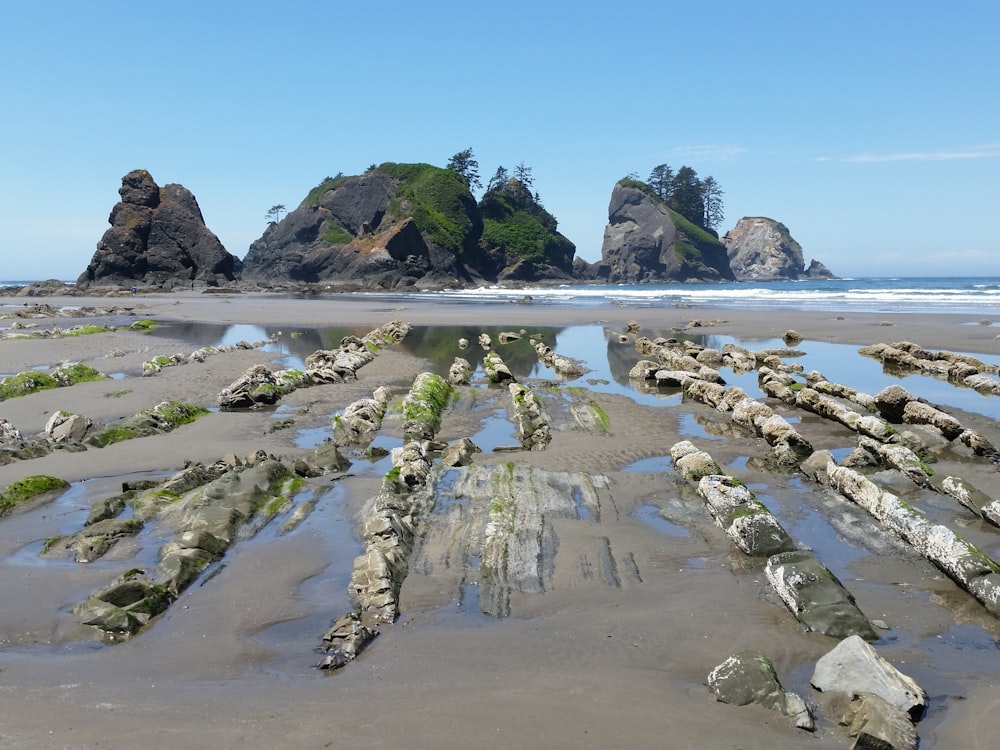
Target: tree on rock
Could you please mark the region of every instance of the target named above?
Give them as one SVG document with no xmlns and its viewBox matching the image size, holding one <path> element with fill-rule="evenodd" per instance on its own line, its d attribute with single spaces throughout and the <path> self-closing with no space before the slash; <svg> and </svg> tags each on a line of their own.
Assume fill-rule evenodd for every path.
<svg viewBox="0 0 1000 750">
<path fill-rule="evenodd" d="M 674 172 L 672 168 L 666 164 L 660 164 L 653 168 L 648 178 L 647 183 L 652 191 L 662 200 L 666 201 L 670 198 L 673 186 Z"/>
<path fill-rule="evenodd" d="M 521 182 L 526 188 L 530 189 L 533 185 L 532 169 L 521 162 L 514 168 L 514 178 Z"/>
<path fill-rule="evenodd" d="M 266 214 L 266 219 L 270 225 L 277 224 L 281 219 L 283 213 L 287 211 L 286 206 L 282 204 L 276 204 L 269 209 Z"/>
<path fill-rule="evenodd" d="M 705 228 L 713 231 L 720 225 L 724 217 L 722 201 L 723 191 L 714 177 L 708 176 L 701 181 L 704 207 L 704 219 L 702 224 Z"/>
<path fill-rule="evenodd" d="M 672 181 L 671 195 L 667 202 L 670 207 L 692 222 L 701 225 L 704 217 L 704 202 L 701 183 L 695 170 L 687 166 L 682 166 L 675 175 Z"/>
<path fill-rule="evenodd" d="M 453 155 L 447 165 L 447 169 L 451 170 L 456 172 L 465 178 L 471 190 L 475 190 L 482 187 L 478 172 L 479 163 L 475 160 L 472 148 L 471 147 Z"/>
<path fill-rule="evenodd" d="M 501 164 L 488 182 L 486 192 L 490 192 L 503 186 L 509 178 L 509 175 L 506 168 Z"/>
</svg>

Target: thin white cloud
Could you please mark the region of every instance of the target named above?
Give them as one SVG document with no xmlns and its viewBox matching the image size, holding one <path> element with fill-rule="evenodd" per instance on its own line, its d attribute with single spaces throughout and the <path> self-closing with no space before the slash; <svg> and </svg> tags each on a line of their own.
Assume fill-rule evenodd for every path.
<svg viewBox="0 0 1000 750">
<path fill-rule="evenodd" d="M 688 159 L 694 162 L 703 161 L 729 161 L 746 152 L 746 148 L 733 144 L 703 144 L 705 145 L 682 146 L 672 148 L 669 152 L 674 158 Z"/>
<path fill-rule="evenodd" d="M 869 153 L 852 155 L 840 158 L 824 157 L 817 160 L 824 161 L 839 161 L 849 163 L 925 162 L 964 160 L 976 160 L 1000 158 L 1000 144 L 985 144 L 961 149 L 948 149 L 936 151 L 910 152 L 903 152 L 880 154 Z"/>
</svg>

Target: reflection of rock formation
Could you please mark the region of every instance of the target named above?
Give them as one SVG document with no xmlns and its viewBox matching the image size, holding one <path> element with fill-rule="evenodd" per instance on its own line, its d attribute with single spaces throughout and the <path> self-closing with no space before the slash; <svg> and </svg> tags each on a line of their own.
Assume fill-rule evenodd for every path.
<svg viewBox="0 0 1000 750">
<path fill-rule="evenodd" d="M 609 369 L 615 381 L 621 385 L 634 387 L 635 383 L 629 380 L 629 372 L 643 356 L 636 351 L 634 337 L 626 337 L 624 341 L 620 339 L 624 332 L 605 327 L 604 331 Z M 702 335 L 678 334 L 674 332 L 649 330 L 643 331 L 641 335 L 653 340 L 660 338 L 675 338 L 687 340 L 702 346 L 715 348 L 716 341 L 719 337 Z M 655 388 L 650 392 L 656 392 Z"/>
<path fill-rule="evenodd" d="M 459 345 L 460 339 L 476 342 L 482 332 L 490 333 L 494 348 L 501 356 L 515 378 L 519 380 L 528 378 L 538 363 L 538 357 L 528 336 L 501 344 L 500 330 L 485 330 L 479 326 L 457 326 L 414 326 L 401 346 L 402 350 L 430 361 L 434 372 L 446 374 L 457 356 L 465 356 L 475 364 L 476 357 L 469 357 Z M 563 328 L 545 327 L 534 327 L 527 331 L 528 334 L 540 334 L 542 340 L 552 345 Z"/>
</svg>

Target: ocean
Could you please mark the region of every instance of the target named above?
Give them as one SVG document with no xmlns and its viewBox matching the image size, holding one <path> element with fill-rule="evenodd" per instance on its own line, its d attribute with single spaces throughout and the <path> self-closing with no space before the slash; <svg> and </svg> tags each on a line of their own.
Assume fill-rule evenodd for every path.
<svg viewBox="0 0 1000 750">
<path fill-rule="evenodd" d="M 984 316 L 1000 314 L 1000 277 L 888 277 L 884 278 L 848 278 L 832 280 L 636 285 L 570 284 L 526 287 L 492 286 L 441 291 L 417 292 L 439 301 L 469 304 L 492 302 L 515 302 L 529 295 L 534 303 L 541 304 L 603 307 L 609 304 L 643 307 L 681 306 L 744 309 L 765 309 L 859 311 L 895 313 L 951 313 Z M 369 297 L 392 299 L 412 299 L 413 292 L 367 292 L 359 294 Z M 0 287 L 23 286 L 32 282 L 21 280 L 0 281 Z"/>
<path fill-rule="evenodd" d="M 643 285 L 561 285 L 514 288 L 494 286 L 423 293 L 445 301 L 464 303 L 479 303 L 491 301 L 516 301 L 530 295 L 533 303 L 598 307 L 613 304 L 641 307 L 687 306 L 744 309 L 769 309 L 855 311 L 910 313 L 952 313 L 984 316 L 1000 314 L 1000 277 L 972 278 L 937 277 L 919 278 L 892 278 L 853 278 L 830 280 Z M 399 296 L 369 293 L 373 296 Z"/>
</svg>

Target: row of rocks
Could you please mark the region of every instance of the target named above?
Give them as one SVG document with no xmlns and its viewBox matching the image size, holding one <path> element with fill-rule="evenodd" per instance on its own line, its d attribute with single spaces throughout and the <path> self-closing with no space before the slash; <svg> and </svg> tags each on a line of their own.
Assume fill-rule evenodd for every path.
<svg viewBox="0 0 1000 750">
<path fill-rule="evenodd" d="M 885 491 L 850 467 L 837 465 L 828 452 L 821 451 L 807 457 L 801 467 L 806 474 L 833 487 L 877 518 L 883 525 L 926 557 L 984 605 L 994 615 L 1000 614 L 1000 567 L 980 550 L 944 526 L 931 523 L 918 511 L 905 504 L 895 495 Z M 946 439 L 959 439 L 978 455 L 995 456 L 986 439 L 963 427 L 958 420 L 937 408 L 916 399 L 899 386 L 890 386 L 871 399 L 882 415 L 909 423 L 928 425 L 940 431 Z M 839 405 L 808 387 L 793 392 L 791 400 L 797 405 L 809 403 L 812 411 L 835 419 L 843 424 L 868 425 L 867 435 L 895 441 L 899 436 L 887 421 L 869 414 L 846 418 L 838 409 Z M 861 453 L 878 458 L 923 486 L 932 483 L 931 475 L 913 452 L 902 445 L 882 446 L 873 439 L 861 440 Z M 968 483 L 953 477 L 947 477 L 938 486 L 968 503 L 971 508 L 988 520 L 996 517 L 996 506 Z M 685 392 L 723 411 L 732 409 L 734 422 L 744 399 L 733 405 L 732 400 L 743 395 L 717 391 L 699 380 L 685 383 Z M 760 375 L 763 387 L 775 394 L 773 374 L 765 370 Z M 742 411 L 752 414 L 760 413 L 756 406 Z M 864 402 L 868 400 L 855 395 L 854 399 Z"/>
<path fill-rule="evenodd" d="M 470 383 L 471 366 L 466 359 L 456 356 L 447 380 L 432 373 L 419 373 L 402 402 L 404 445 L 392 452 L 393 468 L 384 476 L 382 490 L 370 501 L 364 524 L 365 551 L 355 561 L 349 590 L 356 610 L 335 620 L 323 637 L 320 669 L 338 669 L 353 659 L 377 633 L 378 626 L 394 622 L 399 613 L 398 592 L 408 572 L 408 560 L 416 540 L 418 524 L 435 503 L 434 482 L 429 482 L 435 454 L 441 453 L 441 466 L 450 467 L 470 464 L 472 454 L 480 450 L 467 437 L 445 447 L 435 443 L 434 438 L 440 428 L 441 415 L 452 396 L 454 387 Z M 549 421 L 540 399 L 528 388 L 518 383 L 495 349 L 489 334 L 479 336 L 479 345 L 486 350 L 483 362 L 488 382 L 507 386 L 513 404 L 512 417 L 523 450 L 542 450 L 551 439 Z M 386 401 L 374 397 L 351 404 L 335 421 L 335 434 L 369 439 L 381 423 Z M 489 538 L 496 541 L 503 525 L 499 515 Z M 483 552 L 484 566 L 500 562 Z M 500 335 L 500 343 L 508 343 L 518 334 Z M 497 502 L 497 513 L 502 515 L 509 504 Z"/>
<path fill-rule="evenodd" d="M 744 484 L 722 472 L 717 463 L 706 452 L 698 450 L 691 441 L 683 441 L 671 447 L 671 456 L 678 471 L 688 480 L 697 481 L 697 488 L 718 526 L 722 528 L 739 549 L 751 557 L 766 558 L 765 573 L 774 590 L 796 618 L 811 631 L 840 638 L 855 634 L 872 641 L 877 637 L 869 621 L 855 604 L 854 598 L 811 551 L 800 548 L 778 521 Z"/>
<path fill-rule="evenodd" d="M 903 501 L 896 495 L 883 489 L 855 470 L 837 465 L 830 454 L 821 451 L 809 461 L 810 468 L 804 467 L 804 471 L 834 489 L 879 520 L 882 525 L 919 552 L 975 598 L 995 617 L 1000 617 L 1000 566 L 987 556 L 985 552 L 966 540 L 944 525 L 931 522 L 924 514 Z"/>
<path fill-rule="evenodd" d="M 57 307 L 46 303 L 26 303 L 22 306 L 3 309 L 0 313 L 0 318 L 32 319 L 117 317 L 133 314 L 133 308 L 126 308 L 118 306 L 103 307 L 83 306 L 61 306 Z M 61 281 L 51 283 L 56 291 L 61 295 L 68 287 Z M 47 282 L 37 282 L 21 289 L 37 289 Z M 16 296 L 33 296 L 19 293 Z"/>
<path fill-rule="evenodd" d="M 914 372 L 937 377 L 945 378 L 951 382 L 993 395 L 1000 395 L 1000 382 L 995 377 L 998 373 L 998 367 L 984 362 L 970 355 L 956 353 L 945 350 L 933 352 L 911 342 L 903 341 L 890 344 L 880 343 L 864 347 L 859 350 L 861 354 L 877 359 L 889 370 L 903 373 Z"/>
<path fill-rule="evenodd" d="M 560 378 L 573 379 L 581 376 L 584 372 L 579 363 L 556 352 L 542 340 L 532 338 L 532 344 L 540 363 L 553 370 Z"/>
<path fill-rule="evenodd" d="M 410 327 L 406 322 L 395 320 L 371 331 L 363 337 L 345 336 L 336 350 L 317 350 L 305 359 L 305 371 L 292 369 L 273 372 L 263 365 L 256 365 L 249 368 L 236 380 L 220 392 L 217 400 L 220 407 L 224 409 L 255 408 L 276 403 L 284 394 L 301 387 L 342 382 L 355 379 L 357 370 L 371 362 L 380 349 L 400 341 L 406 336 Z"/>
<path fill-rule="evenodd" d="M 333 441 L 338 446 L 356 445 L 363 448 L 368 446 L 374 438 L 381 426 L 384 415 L 393 396 L 392 390 L 386 386 L 380 386 L 374 390 L 371 397 L 363 398 L 351 403 L 338 415 L 333 418 Z"/>
<path fill-rule="evenodd" d="M 341 457 L 320 450 L 291 466 L 261 450 L 242 458 L 229 456 L 209 466 L 193 463 L 163 483 L 147 482 L 135 487 L 123 487 L 123 493 L 95 504 L 84 528 L 64 538 L 51 540 L 43 553 L 50 556 L 72 553 L 78 562 L 89 562 L 103 555 L 124 538 L 135 534 L 153 518 L 176 531 L 159 552 L 159 562 L 154 570 L 133 569 L 91 595 L 73 610 L 81 622 L 101 630 L 111 642 L 134 634 L 165 609 L 211 564 L 223 556 L 239 537 L 252 535 L 254 520 L 262 515 L 269 518 L 291 501 L 304 478 L 346 468 Z M 127 504 L 135 510 L 131 519 L 117 518 Z"/>
<path fill-rule="evenodd" d="M 269 340 L 262 340 L 254 342 L 240 341 L 233 344 L 201 347 L 187 355 L 177 353 L 170 355 L 161 355 L 142 363 L 142 377 L 149 377 L 159 374 L 163 368 L 194 363 L 204 363 L 209 356 L 235 351 L 258 349 L 273 342 L 273 338 Z"/>
<path fill-rule="evenodd" d="M 925 462 L 938 441 L 958 442 L 969 448 L 975 456 L 995 461 L 998 452 L 992 442 L 976 431 L 965 427 L 957 418 L 914 396 L 899 385 L 889 386 L 873 396 L 827 380 L 814 371 L 807 376 L 809 387 L 793 390 L 790 382 L 762 367 L 758 376 L 763 390 L 773 396 L 849 427 L 859 433 L 858 447 L 840 462 L 847 468 L 887 466 L 896 470 L 919 486 L 952 496 L 962 505 L 991 524 L 1000 527 L 1000 502 L 991 498 L 962 477 L 936 475 Z M 881 418 L 870 413 L 860 414 L 848 408 L 839 399 L 849 400 L 867 410 L 879 411 Z M 911 429 L 898 433 L 893 423 L 909 425 Z"/>
<path fill-rule="evenodd" d="M 0 464 L 6 464 L 18 460 L 27 460 L 47 455 L 54 450 L 77 452 L 86 450 L 90 447 L 102 448 L 117 442 L 169 432 L 208 413 L 207 409 L 175 401 L 166 401 L 126 417 L 115 423 L 103 425 L 88 417 L 60 410 L 53 413 L 48 420 L 42 433 L 27 440 L 15 427 L 4 420 L 0 430 Z"/>
<path fill-rule="evenodd" d="M 377 634 L 379 625 L 393 623 L 399 615 L 399 591 L 408 573 L 408 559 L 416 539 L 417 525 L 434 505 L 434 495 L 425 488 L 433 465 L 428 450 L 440 424 L 441 414 L 448 400 L 452 386 L 434 373 L 421 373 L 416 377 L 410 390 L 404 398 L 404 432 L 420 436 L 391 451 L 392 469 L 384 476 L 381 490 L 367 505 L 363 526 L 364 552 L 354 560 L 349 589 L 355 610 L 335 620 L 322 638 L 321 649 L 324 655 L 318 666 L 322 669 L 338 669 L 354 659 Z M 356 432 L 367 436 L 376 419 L 366 417 Z M 384 411 L 379 402 L 373 398 L 362 411 Z M 349 434 L 354 430 L 348 425 L 344 430 Z"/>
<path fill-rule="evenodd" d="M 36 393 L 40 391 L 70 386 L 83 382 L 106 379 L 106 377 L 93 368 L 83 364 L 68 362 L 48 372 L 37 370 L 24 371 L 4 378 L 0 378 L 0 401 Z"/>
<path fill-rule="evenodd" d="M 321 649 L 324 655 L 318 666 L 322 669 L 337 669 L 354 659 L 377 634 L 379 625 L 393 623 L 399 614 L 399 591 L 408 573 L 408 557 L 413 548 L 418 520 L 433 506 L 433 494 L 422 492 L 431 468 L 431 460 L 420 442 L 413 441 L 392 452 L 393 469 L 384 477 L 382 490 L 370 501 L 363 527 L 364 551 L 354 562 L 349 588 L 355 610 L 335 620 L 322 638 Z"/>
<path fill-rule="evenodd" d="M 551 441 L 552 437 L 550 420 L 541 399 L 528 387 L 519 383 L 509 383 L 508 387 L 513 407 L 512 416 L 516 433 L 521 445 L 525 450 L 534 451 L 540 451 L 545 449 Z"/>
<path fill-rule="evenodd" d="M 769 406 L 748 396 L 740 387 L 727 388 L 720 384 L 703 380 L 687 379 L 683 384 L 685 396 L 706 404 L 723 413 L 729 413 L 734 423 L 751 429 L 766 440 L 771 447 L 771 458 L 777 465 L 790 466 L 796 465 L 812 453 L 812 445 L 785 418 L 778 414 Z"/>
</svg>

